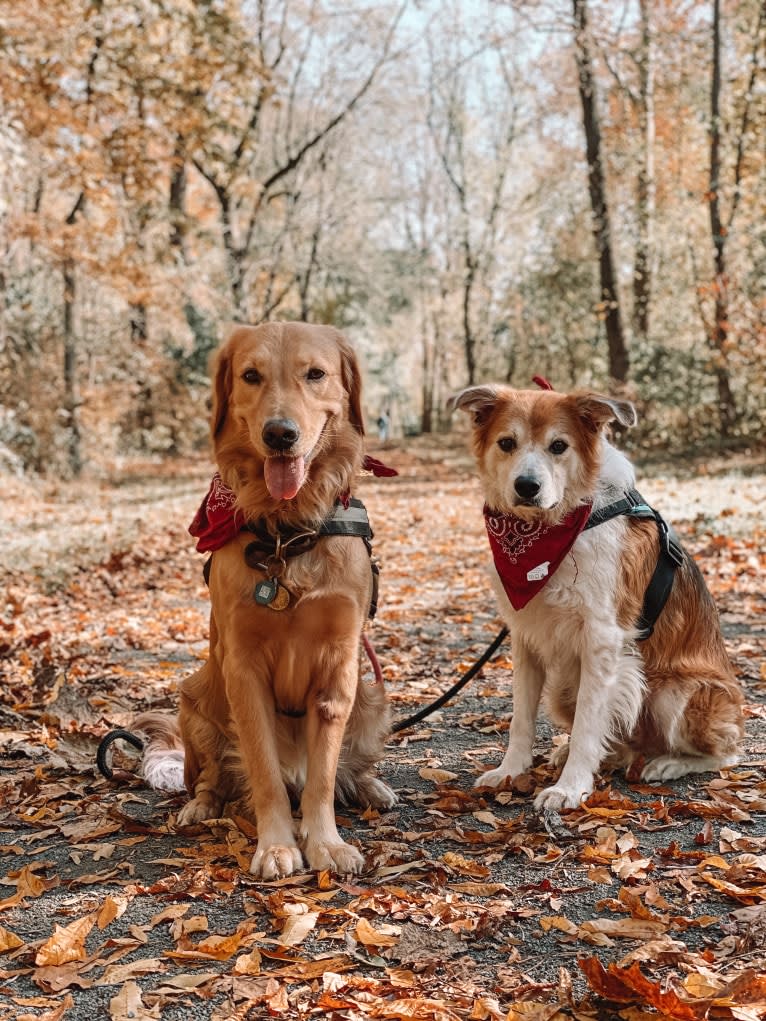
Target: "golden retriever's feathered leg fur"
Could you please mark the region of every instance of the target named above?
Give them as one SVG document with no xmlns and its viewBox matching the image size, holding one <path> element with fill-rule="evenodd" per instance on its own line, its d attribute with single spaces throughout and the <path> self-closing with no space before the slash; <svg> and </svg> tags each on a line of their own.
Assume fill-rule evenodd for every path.
<svg viewBox="0 0 766 1021">
<path fill-rule="evenodd" d="M 333 798 L 389 808 L 397 800 L 389 787 L 373 775 L 389 730 L 383 685 L 370 686 L 359 679 L 360 637 L 371 599 L 371 571 L 368 551 L 360 537 L 321 537 L 311 550 L 286 561 L 279 580 L 291 595 L 288 608 L 278 612 L 253 600 L 254 585 L 267 575 L 246 562 L 244 552 L 253 535 L 243 532 L 214 552 L 209 579 L 211 602 L 210 653 L 208 661 L 182 684 L 179 720 L 185 753 L 185 781 L 191 797 L 177 817 L 182 825 L 220 814 L 226 801 L 247 796 L 257 819 L 258 843 L 250 868 L 266 880 L 295 871 L 302 863 L 291 812 L 290 791 L 301 795 L 300 845 L 310 867 L 357 873 L 364 864 L 360 852 L 337 834 Z M 350 346 L 335 329 L 304 324 L 266 324 L 259 327 L 238 327 L 214 358 L 211 429 L 219 470 L 246 522 L 259 520 L 273 535 L 292 528 L 309 530 L 327 517 L 339 499 L 351 494 L 363 461 L 363 435 L 359 369 Z M 147 753 L 152 756 L 154 737 L 150 735 Z"/>
</svg>

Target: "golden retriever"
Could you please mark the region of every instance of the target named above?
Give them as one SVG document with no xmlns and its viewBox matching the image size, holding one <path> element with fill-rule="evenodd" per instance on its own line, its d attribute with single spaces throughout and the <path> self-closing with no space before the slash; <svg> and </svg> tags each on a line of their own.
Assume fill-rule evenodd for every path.
<svg viewBox="0 0 766 1021">
<path fill-rule="evenodd" d="M 291 811 L 290 792 L 300 792 L 300 847 L 310 868 L 357 874 L 364 865 L 361 852 L 338 835 L 333 796 L 388 808 L 397 801 L 391 789 L 372 774 L 390 730 L 383 685 L 360 682 L 360 639 L 370 606 L 373 578 L 368 544 L 355 535 L 315 535 L 317 528 L 348 501 L 364 459 L 360 372 L 351 346 L 335 328 L 297 323 L 237 326 L 213 359 L 212 437 L 219 474 L 218 490 L 231 493 L 239 524 L 213 555 L 209 575 L 211 607 L 209 660 L 182 684 L 180 714 L 185 784 L 191 799 L 177 815 L 181 826 L 219 815 L 225 802 L 247 795 L 257 820 L 258 840 L 250 871 L 266 880 L 291 874 L 303 864 Z M 148 737 L 143 775 L 163 787 L 180 758 L 175 728 L 153 713 L 136 722 Z M 254 539 L 275 543 L 279 536 L 282 549 L 253 553 Z"/>
<path fill-rule="evenodd" d="M 714 604 L 693 558 L 675 545 L 676 563 L 670 594 L 653 627 L 640 632 L 644 597 L 658 561 L 661 525 L 636 492 L 633 466 L 606 438 L 607 426 L 613 419 L 628 427 L 636 422 L 631 404 L 593 393 L 566 394 L 489 385 L 467 388 L 452 403 L 472 416 L 473 447 L 485 496 L 485 518 L 494 560 L 493 584 L 512 638 L 514 707 L 507 752 L 500 766 L 483 774 L 476 783 L 495 787 L 526 771 L 532 763 L 536 713 L 542 695 L 553 720 L 572 734 L 556 761 L 565 765 L 557 782 L 537 795 L 536 806 L 543 809 L 575 808 L 593 789 L 594 775 L 605 760 L 624 765 L 643 757 L 643 780 L 661 781 L 734 764 L 743 730 L 742 694 L 725 649 Z M 626 501 L 633 509 L 619 511 Z"/>
</svg>

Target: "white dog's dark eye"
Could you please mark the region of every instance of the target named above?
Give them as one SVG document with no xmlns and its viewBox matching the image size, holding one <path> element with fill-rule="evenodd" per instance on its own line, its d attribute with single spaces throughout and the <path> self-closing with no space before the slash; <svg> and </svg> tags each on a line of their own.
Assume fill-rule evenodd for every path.
<svg viewBox="0 0 766 1021">
<path fill-rule="evenodd" d="M 568 448 L 569 444 L 565 441 L 561 439 L 557 439 L 550 444 L 549 451 L 555 455 L 563 454 Z"/>
<path fill-rule="evenodd" d="M 260 373 L 255 369 L 246 369 L 241 378 L 247 383 L 253 385 L 259 384 L 262 380 Z"/>
<path fill-rule="evenodd" d="M 512 437 L 503 437 L 497 441 L 499 448 L 505 452 L 511 452 L 516 449 L 517 445 L 516 440 Z"/>
<path fill-rule="evenodd" d="M 325 371 L 317 367 L 310 368 L 306 374 L 306 378 L 309 380 L 314 381 L 322 379 L 326 375 Z"/>
</svg>

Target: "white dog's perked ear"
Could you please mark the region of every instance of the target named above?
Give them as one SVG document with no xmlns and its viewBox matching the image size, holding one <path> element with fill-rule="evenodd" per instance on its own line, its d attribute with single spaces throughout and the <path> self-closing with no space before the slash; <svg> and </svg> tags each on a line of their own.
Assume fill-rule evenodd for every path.
<svg viewBox="0 0 766 1021">
<path fill-rule="evenodd" d="M 632 403 L 614 398 L 593 393 L 580 394 L 574 399 L 578 413 L 584 422 L 596 431 L 615 420 L 624 427 L 631 427 L 637 424 L 637 416 L 635 408 Z"/>
<path fill-rule="evenodd" d="M 479 424 L 484 421 L 497 402 L 499 394 L 494 387 L 487 385 L 477 385 L 469 387 L 454 395 L 447 401 L 447 407 L 449 411 L 459 410 L 467 412 L 473 416 L 474 424 Z"/>
</svg>

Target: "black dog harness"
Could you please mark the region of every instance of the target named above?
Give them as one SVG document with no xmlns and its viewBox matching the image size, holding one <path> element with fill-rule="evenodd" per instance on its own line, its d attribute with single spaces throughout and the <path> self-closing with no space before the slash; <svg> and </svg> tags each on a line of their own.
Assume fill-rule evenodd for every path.
<svg viewBox="0 0 766 1021">
<path fill-rule="evenodd" d="M 363 540 L 369 556 L 372 576 L 372 592 L 368 616 L 371 620 L 377 613 L 379 585 L 379 565 L 372 553 L 373 533 L 365 506 L 359 498 L 350 498 L 346 503 L 338 502 L 328 516 L 313 529 L 283 528 L 274 533 L 269 530 L 264 519 L 246 523 L 241 530 L 253 533 L 254 539 L 244 548 L 244 559 L 249 568 L 264 571 L 267 579 L 255 585 L 254 598 L 258 604 L 277 610 L 285 609 L 289 605 L 290 595 L 279 580 L 288 560 L 306 553 L 315 547 L 320 538 L 327 536 L 359 537 Z M 203 575 L 208 586 L 212 559 L 212 554 L 203 566 Z"/>
<path fill-rule="evenodd" d="M 639 632 L 637 640 L 644 641 L 652 635 L 654 628 L 671 593 L 677 569 L 683 564 L 685 553 L 675 533 L 658 512 L 649 506 L 637 490 L 632 489 L 620 500 L 592 512 L 583 530 L 587 530 L 619 516 L 654 520 L 658 530 L 659 550 L 657 563 L 644 596 L 642 610 L 637 625 Z"/>
</svg>

